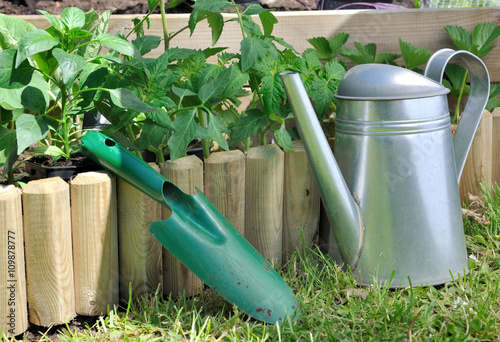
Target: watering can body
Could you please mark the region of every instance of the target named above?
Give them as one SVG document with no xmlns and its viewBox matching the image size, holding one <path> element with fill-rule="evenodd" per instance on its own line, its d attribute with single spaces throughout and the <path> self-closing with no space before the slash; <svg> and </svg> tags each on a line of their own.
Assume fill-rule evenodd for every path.
<svg viewBox="0 0 500 342">
<path fill-rule="evenodd" d="M 489 78 L 483 63 L 472 55 L 447 49 L 436 53 L 430 60 L 424 76 L 395 66 L 370 64 L 357 66 L 348 71 L 338 87 L 334 159 L 326 145 L 316 118 L 312 118 L 302 95 L 297 99 L 298 94 L 283 76 L 284 84 L 296 118 L 297 124 L 319 182 L 328 217 L 343 260 L 351 269 L 358 284 L 365 286 L 377 284 L 399 287 L 441 284 L 468 273 L 467 253 L 462 220 L 458 183 L 466 157 L 489 94 Z M 448 90 L 439 83 L 447 61 L 458 54 L 465 60 L 471 74 L 471 95 L 459 127 L 458 136 L 452 139 L 447 98 Z"/>
</svg>

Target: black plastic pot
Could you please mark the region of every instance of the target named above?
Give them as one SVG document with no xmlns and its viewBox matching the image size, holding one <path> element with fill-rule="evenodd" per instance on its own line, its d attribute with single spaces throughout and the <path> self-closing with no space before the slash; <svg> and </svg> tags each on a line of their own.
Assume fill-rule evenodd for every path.
<svg viewBox="0 0 500 342">
<path fill-rule="evenodd" d="M 89 159 L 85 157 L 86 158 L 84 163 L 78 163 L 75 165 L 51 166 L 43 165 L 34 161 L 25 161 L 25 169 L 29 176 L 30 180 L 34 180 L 53 177 L 60 177 L 66 181 L 75 176 L 79 173 L 91 171 L 103 170 L 103 168 Z"/>
</svg>

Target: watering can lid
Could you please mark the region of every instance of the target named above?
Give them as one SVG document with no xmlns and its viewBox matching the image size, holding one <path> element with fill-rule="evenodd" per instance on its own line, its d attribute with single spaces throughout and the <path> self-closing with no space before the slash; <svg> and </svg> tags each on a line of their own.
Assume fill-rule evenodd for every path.
<svg viewBox="0 0 500 342">
<path fill-rule="evenodd" d="M 449 90 L 439 83 L 429 78 L 407 69 L 395 66 L 382 64 L 362 64 L 354 67 L 347 72 L 338 87 L 338 91 L 335 97 L 340 99 L 353 100 L 394 100 L 420 98 L 447 94 Z"/>
</svg>

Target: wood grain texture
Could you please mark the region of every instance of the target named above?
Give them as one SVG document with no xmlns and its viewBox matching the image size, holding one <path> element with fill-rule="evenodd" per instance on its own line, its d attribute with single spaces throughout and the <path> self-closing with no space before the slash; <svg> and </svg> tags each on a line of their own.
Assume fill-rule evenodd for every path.
<svg viewBox="0 0 500 342">
<path fill-rule="evenodd" d="M 482 197 L 480 186 L 481 183 L 483 183 L 491 185 L 492 155 L 492 138 L 493 134 L 492 125 L 492 114 L 485 110 L 482 117 L 476 133 L 465 164 L 459 185 L 460 194 L 460 198 L 466 202 L 468 201 L 468 194 L 470 193 L 477 196 Z"/>
<path fill-rule="evenodd" d="M 500 135 L 497 133 L 500 132 L 500 108 L 495 108 L 492 113 L 492 159 L 491 184 L 496 184 L 500 185 Z"/>
<path fill-rule="evenodd" d="M 245 168 L 246 180 L 245 191 L 246 195 L 245 204 L 245 215 L 246 219 L 245 232 L 245 237 L 262 256 L 275 264 L 280 263 L 282 255 L 282 240 L 283 194 L 284 172 L 284 154 L 277 145 L 272 144 L 252 148 L 248 151 Z"/>
<path fill-rule="evenodd" d="M 163 293 L 166 295 L 179 296 L 183 294 L 192 295 L 200 293 L 203 289 L 203 282 L 196 276 L 167 250 L 163 247 Z M 197 157 L 192 155 L 186 157 L 180 158 L 174 161 L 168 161 L 160 166 L 161 174 L 167 179 L 174 183 L 184 192 L 188 194 L 197 194 L 196 188 L 203 192 L 203 162 Z M 164 220 L 171 216 L 171 211 L 163 206 L 162 215 Z"/>
<path fill-rule="evenodd" d="M 162 246 L 157 239 L 152 236 L 149 231 L 150 224 L 162 219 L 162 205 L 124 181 L 119 178 L 118 183 L 118 204 L 120 260 L 120 295 L 122 300 L 129 300 L 129 283 L 132 291 L 132 298 L 137 298 L 157 290 L 162 281 Z M 160 168 L 153 163 L 149 164 L 159 172 Z"/>
<path fill-rule="evenodd" d="M 82 172 L 71 180 L 71 209 L 73 244 L 73 254 L 75 281 L 75 302 L 77 314 L 91 316 L 106 315 L 108 310 L 119 304 L 119 275 L 117 221 L 116 188 L 116 178 L 107 172 Z"/>
<path fill-rule="evenodd" d="M 28 327 L 28 320 L 25 267 L 23 233 L 21 191 L 12 185 L 0 185 L 0 232 L 0 270 L 0 331 L 7 336 L 12 337 L 23 333 Z"/>
<path fill-rule="evenodd" d="M 298 249 L 303 251 L 305 247 L 311 247 L 319 231 L 320 209 L 320 190 L 316 180 L 314 172 L 308 158 L 302 141 L 294 141 L 294 153 L 284 152 L 284 179 L 283 234 L 283 248 L 286 258 L 289 253 Z"/>
<path fill-rule="evenodd" d="M 355 41 L 365 44 L 376 43 L 379 52 L 400 53 L 398 38 L 410 43 L 419 48 L 426 48 L 434 52 L 443 48 L 456 48 L 444 29 L 445 25 L 459 25 L 470 31 L 480 22 L 490 22 L 500 25 L 500 8 L 489 7 L 483 8 L 389 10 L 368 11 L 364 10 L 273 12 L 278 20 L 273 32 L 274 36 L 283 38 L 299 52 L 311 47 L 307 39 L 323 36 L 330 40 L 335 34 L 342 32 L 348 33 L 350 37 L 346 47 L 353 48 Z M 191 38 L 189 29 L 178 35 L 171 43 L 171 47 L 203 49 L 210 47 L 211 41 L 211 32 L 207 22 L 200 22 Z M 217 46 L 228 47 L 227 52 L 240 52 L 241 30 L 236 22 L 227 22 Z M 500 82 L 500 69 L 497 62 L 500 58 L 500 49 L 495 49 L 483 59 L 489 70 L 492 82 Z M 112 15 L 109 24 L 109 31 L 114 34 L 123 29 L 131 28 L 131 20 L 137 15 Z M 167 14 L 169 32 L 174 32 L 187 25 L 189 14 Z M 151 15 L 151 27 L 147 34 L 162 36 L 162 28 L 160 15 Z M 45 28 L 50 24 L 40 16 L 21 16 L 40 28 Z M 150 53 L 151 57 L 159 56 L 164 50 L 163 44 Z M 225 19 L 232 18 L 235 14 L 224 14 Z"/>
<path fill-rule="evenodd" d="M 60 178 L 56 177 L 28 182 L 23 192 L 24 231 L 29 317 L 29 322 L 45 327 L 67 322 L 75 317 L 75 303 L 70 206 L 69 185 Z"/>
<path fill-rule="evenodd" d="M 205 195 L 241 234 L 244 234 L 245 222 L 245 156 L 241 151 L 237 150 L 228 151 L 212 153 L 205 161 L 204 165 L 205 169 Z"/>
</svg>

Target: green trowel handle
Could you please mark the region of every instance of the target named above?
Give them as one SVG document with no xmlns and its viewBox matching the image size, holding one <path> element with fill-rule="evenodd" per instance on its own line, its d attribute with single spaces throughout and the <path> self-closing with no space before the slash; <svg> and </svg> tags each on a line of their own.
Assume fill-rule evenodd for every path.
<svg viewBox="0 0 500 342">
<path fill-rule="evenodd" d="M 96 131 L 88 131 L 81 140 L 83 153 L 96 162 L 112 172 L 163 205 L 168 205 L 163 195 L 163 190 L 165 183 L 169 183 L 169 188 L 173 189 L 178 188 L 172 183 L 167 180 L 141 159 L 121 146 L 112 139 Z"/>
</svg>

